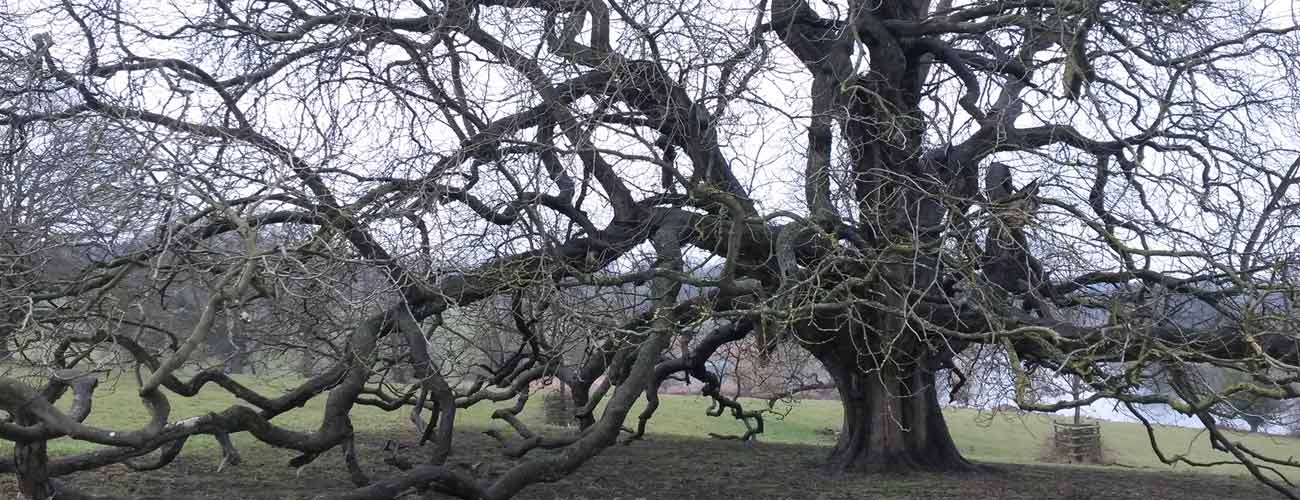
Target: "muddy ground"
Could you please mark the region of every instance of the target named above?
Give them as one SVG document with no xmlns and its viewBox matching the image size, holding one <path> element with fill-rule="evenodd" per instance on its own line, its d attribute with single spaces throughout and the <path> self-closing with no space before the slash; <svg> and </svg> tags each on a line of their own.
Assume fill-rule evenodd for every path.
<svg viewBox="0 0 1300 500">
<path fill-rule="evenodd" d="M 1102 467 L 990 464 L 981 473 L 946 475 L 920 473 L 894 476 L 839 474 L 826 472 L 816 464 L 828 452 L 826 447 L 665 438 L 656 438 L 627 446 L 617 445 L 563 481 L 530 486 L 517 498 L 534 500 L 621 499 L 732 499 L 757 500 L 794 499 L 882 499 L 967 500 L 987 499 L 1134 500 L 1177 499 L 1187 500 L 1283 498 L 1254 480 L 1213 474 Z M 249 446 L 242 450 L 244 463 L 216 472 L 217 461 L 211 450 L 198 450 L 183 456 L 165 470 L 136 474 L 121 465 L 69 477 L 70 483 L 86 493 L 132 497 L 175 494 L 207 496 L 216 499 L 298 499 L 351 488 L 339 453 L 331 453 L 300 471 L 286 465 L 292 453 Z M 466 432 L 457 437 L 456 461 L 489 474 L 509 466 L 509 461 L 500 457 L 495 441 L 480 434 Z M 366 468 L 374 474 L 392 470 L 382 462 L 385 439 L 362 439 L 359 449 Z M 0 477 L 0 498 L 17 498 L 12 476 Z M 412 495 L 407 498 L 438 499 L 438 495 Z M 405 441 L 411 436 L 394 436 Z"/>
</svg>

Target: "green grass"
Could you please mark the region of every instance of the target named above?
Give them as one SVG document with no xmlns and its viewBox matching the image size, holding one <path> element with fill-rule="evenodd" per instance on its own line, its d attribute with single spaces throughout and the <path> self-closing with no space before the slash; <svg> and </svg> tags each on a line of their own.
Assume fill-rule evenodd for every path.
<svg viewBox="0 0 1300 500">
<path fill-rule="evenodd" d="M 960 450 L 970 459 L 985 462 L 1021 464 L 1039 462 L 1044 444 L 1051 436 L 1051 417 L 1035 414 L 1019 415 L 982 413 L 973 410 L 948 409 L 945 416 Z M 710 401 L 704 397 L 663 395 L 657 415 L 650 421 L 648 432 L 652 436 L 700 438 L 712 433 L 739 434 L 744 427 L 728 415 L 714 418 L 704 415 Z M 839 429 L 841 409 L 837 401 L 802 401 L 785 417 L 768 416 L 760 441 L 769 443 L 830 445 L 834 438 L 815 431 L 828 428 Z M 1244 476 L 1245 469 L 1234 465 L 1210 468 L 1170 467 L 1160 463 L 1152 451 L 1144 428 L 1141 424 L 1103 421 L 1102 430 L 1107 460 L 1130 467 L 1203 471 Z M 136 428 L 148 417 L 135 395 L 135 381 L 125 376 L 106 380 L 96 394 L 95 408 L 87 422 L 92 425 L 121 430 Z M 1159 427 L 1156 434 L 1166 454 L 1183 453 L 1198 461 L 1222 460 L 1230 457 L 1209 448 L 1207 435 L 1201 430 L 1177 427 Z M 357 405 L 352 416 L 359 435 L 381 435 L 411 432 L 406 410 L 391 412 Z M 172 421 L 224 409 L 238 401 L 214 385 L 207 386 L 197 398 L 171 397 Z M 1232 433 L 1233 439 L 1239 439 L 1254 450 L 1282 458 L 1300 456 L 1300 440 L 1270 435 Z M 320 396 L 305 406 L 278 417 L 274 423 L 296 430 L 314 430 L 318 425 L 325 398 Z M 489 419 L 493 406 L 482 404 L 458 413 L 458 428 L 471 431 L 505 427 L 503 423 Z M 297 381 L 288 377 L 277 381 L 243 379 L 264 394 L 276 394 Z M 49 443 L 51 454 L 66 454 L 85 451 L 95 446 L 62 438 Z M 187 454 L 215 454 L 216 442 L 208 436 L 198 436 L 187 445 Z M 523 419 L 533 425 L 541 425 L 541 401 L 533 401 Z M 241 451 L 264 447 L 246 434 L 234 436 Z M 0 441 L 0 453 L 8 454 L 11 444 Z M 639 405 L 628 420 L 633 426 Z M 761 406 L 759 401 L 745 401 L 751 407 Z M 71 402 L 65 397 L 61 405 Z"/>
<path fill-rule="evenodd" d="M 1016 464 L 1039 463 L 1046 443 L 1052 438 L 1052 419 L 1069 419 L 1041 414 L 1014 414 L 950 408 L 945 410 L 945 418 L 959 448 L 966 457 L 977 461 Z M 1238 475 L 1247 475 L 1245 467 L 1231 466 L 1204 468 L 1181 465 L 1171 467 L 1161 463 L 1153 451 L 1145 427 L 1138 423 L 1101 421 L 1104 448 L 1107 461 L 1128 467 L 1182 470 Z M 842 409 L 838 401 L 802 401 L 784 418 L 767 417 L 761 440 L 774 443 L 831 445 L 834 438 L 815 432 L 820 429 L 840 427 Z M 649 425 L 649 433 L 699 437 L 711 432 L 737 434 L 744 428 L 731 417 L 711 418 L 703 416 L 709 399 L 695 396 L 661 396 L 661 407 Z M 1156 437 L 1165 455 L 1183 454 L 1200 463 L 1231 459 L 1231 455 L 1213 450 L 1209 444 L 1208 434 L 1199 429 L 1170 426 L 1156 426 Z M 1229 432 L 1230 436 L 1256 451 L 1278 458 L 1300 457 L 1300 439 L 1272 435 Z M 747 401 L 748 406 L 758 407 L 764 403 Z"/>
</svg>

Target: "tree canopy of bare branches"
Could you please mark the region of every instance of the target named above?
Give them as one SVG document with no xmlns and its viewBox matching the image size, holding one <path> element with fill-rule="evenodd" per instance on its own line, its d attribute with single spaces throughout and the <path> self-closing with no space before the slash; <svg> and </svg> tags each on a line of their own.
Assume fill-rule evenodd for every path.
<svg viewBox="0 0 1300 500">
<path fill-rule="evenodd" d="M 45 0 L 19 3 L 0 13 L 0 352 L 10 374 L 0 378 L 0 437 L 16 443 L 14 459 L 2 462 L 28 498 L 79 498 L 52 478 L 121 462 L 142 469 L 166 466 L 190 435 L 216 435 L 228 463 L 239 459 L 228 435 L 248 432 L 264 445 L 298 451 L 294 466 L 341 449 L 357 489 L 337 498 L 390 498 L 414 489 L 498 500 L 575 470 L 621 437 L 635 441 L 652 428 L 660 384 L 673 377 L 702 382 L 718 414 L 739 418 L 757 435 L 764 413 L 727 396 L 710 360 L 725 346 L 743 341 L 763 355 L 798 348 L 817 360 L 839 393 L 846 417 L 827 466 L 846 471 L 968 470 L 940 413 L 936 382 L 971 346 L 996 357 L 1017 382 L 1017 402 L 1026 409 L 1061 410 L 1103 400 L 1163 406 L 1201 419 L 1217 448 L 1286 496 L 1297 497 L 1279 472 L 1300 463 L 1259 453 L 1219 431 L 1215 412 L 1228 401 L 1299 397 L 1300 357 L 1295 306 L 1299 191 L 1300 40 L 1291 14 L 1274 5 L 1196 0 L 805 1 L 655 0 L 216 0 L 172 3 Z M 513 398 L 517 404 L 494 412 L 517 432 L 498 436 L 513 462 L 499 475 L 456 466 L 456 411 Z M 423 437 L 387 467 L 364 463 L 355 452 L 351 412 L 358 404 L 407 411 Z M 230 376 L 209 352 L 223 334 L 267 363 L 301 358 L 307 377 L 282 394 L 266 394 Z M 133 430 L 87 425 L 99 376 L 133 372 L 150 419 Z M 563 383 L 571 395 L 579 432 L 555 436 L 531 428 L 518 416 L 540 381 Z M 1025 397 L 1027 370 L 1079 377 L 1087 391 L 1051 402 Z M 210 384 L 240 400 L 223 411 L 178 421 L 167 401 L 194 396 Z M 316 431 L 285 429 L 275 418 L 317 397 L 326 400 Z M 63 437 L 106 446 L 84 454 L 50 457 L 45 442 Z M 1190 374 L 1205 366 L 1244 374 L 1239 383 L 1210 388 Z M 1170 309 L 1173 300 L 1195 304 L 1196 315 Z"/>
</svg>

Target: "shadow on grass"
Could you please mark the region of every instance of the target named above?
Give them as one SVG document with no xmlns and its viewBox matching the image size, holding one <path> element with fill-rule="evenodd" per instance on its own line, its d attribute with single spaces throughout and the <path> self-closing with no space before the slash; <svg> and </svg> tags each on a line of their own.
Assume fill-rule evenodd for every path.
<svg viewBox="0 0 1300 500">
<path fill-rule="evenodd" d="M 973 500 L 977 499 L 1146 500 L 1173 498 L 1190 500 L 1276 498 L 1275 494 L 1251 480 L 1217 475 L 1052 465 L 983 464 L 979 472 L 955 474 L 866 475 L 830 472 L 818 466 L 828 449 L 823 446 L 720 441 L 674 437 L 654 436 L 629 446 L 615 445 L 575 474 L 561 481 L 531 486 L 516 498 L 546 500 L 742 498 L 748 500 L 787 499 L 876 499 Z M 244 445 L 244 464 L 217 472 L 215 451 L 201 446 L 185 454 L 169 468 L 151 473 L 135 474 L 120 465 L 70 477 L 71 483 L 89 493 L 135 496 L 175 493 L 237 499 L 295 499 L 350 489 L 339 453 L 330 453 L 300 471 L 287 466 L 292 452 Z M 511 462 L 499 455 L 496 442 L 477 432 L 460 432 L 453 462 L 477 467 L 480 474 L 491 477 L 509 467 Z M 366 467 L 373 475 L 392 472 L 382 461 L 384 444 L 390 439 L 411 442 L 416 436 L 397 433 L 386 436 L 360 436 L 359 451 Z M 0 498 L 16 498 L 12 476 L 0 479 Z M 444 498 L 432 494 L 423 498 Z"/>
</svg>

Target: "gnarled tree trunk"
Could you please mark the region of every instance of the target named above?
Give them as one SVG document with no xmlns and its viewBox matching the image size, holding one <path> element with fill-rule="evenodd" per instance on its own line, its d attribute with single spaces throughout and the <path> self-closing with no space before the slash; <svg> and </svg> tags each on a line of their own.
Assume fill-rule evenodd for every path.
<svg viewBox="0 0 1300 500">
<path fill-rule="evenodd" d="M 910 365 L 901 365 L 887 359 L 883 364 L 874 362 L 870 356 L 851 356 L 857 359 L 846 359 L 845 353 L 856 352 L 853 348 L 838 348 L 824 344 L 810 348 L 835 380 L 844 409 L 841 433 L 829 457 L 829 467 L 841 471 L 880 472 L 933 471 L 964 471 L 973 469 L 973 465 L 962 457 L 949 432 L 939 404 L 935 383 L 934 359 L 926 359 Z"/>
<path fill-rule="evenodd" d="M 48 463 L 47 442 L 42 440 L 27 442 L 19 442 L 14 444 L 14 461 L 18 482 L 18 488 L 22 498 L 37 499 L 47 499 L 53 496 L 53 490 L 48 471 Z M 38 421 L 30 415 L 21 412 L 15 416 L 16 423 L 20 425 L 33 425 Z"/>
</svg>

